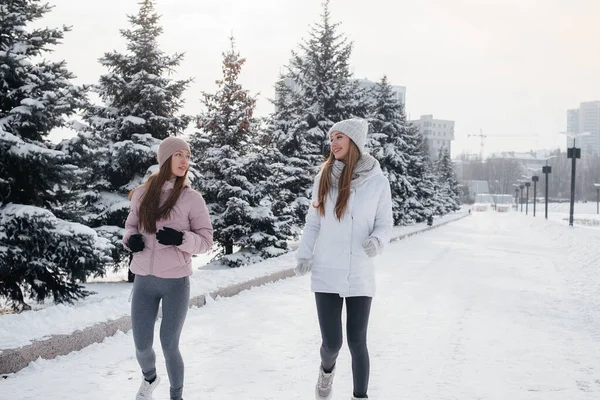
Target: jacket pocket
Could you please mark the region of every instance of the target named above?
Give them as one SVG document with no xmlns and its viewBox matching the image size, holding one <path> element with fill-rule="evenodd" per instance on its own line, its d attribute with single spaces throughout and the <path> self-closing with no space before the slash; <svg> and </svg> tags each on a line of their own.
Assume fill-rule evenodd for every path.
<svg viewBox="0 0 600 400">
<path fill-rule="evenodd" d="M 134 254 L 131 262 L 128 268 L 135 272 L 149 273 L 149 267 L 151 260 L 151 258 L 149 254 L 146 253 L 150 251 L 145 249 L 144 251 L 140 252 Z"/>
<path fill-rule="evenodd" d="M 192 258 L 192 255 L 186 252 L 179 250 L 179 252 L 183 260 L 183 264 L 186 265 L 190 263 Z"/>
</svg>

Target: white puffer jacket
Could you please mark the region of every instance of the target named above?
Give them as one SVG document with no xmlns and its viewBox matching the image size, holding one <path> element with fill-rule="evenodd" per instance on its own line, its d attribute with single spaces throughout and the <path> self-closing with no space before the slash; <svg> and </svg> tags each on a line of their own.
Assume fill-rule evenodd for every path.
<svg viewBox="0 0 600 400">
<path fill-rule="evenodd" d="M 338 191 L 337 187 L 333 187 L 327 198 L 325 209 L 325 216 L 320 216 L 318 209 L 311 206 L 306 217 L 306 223 L 297 254 L 298 259 L 312 260 L 312 279 L 311 288 L 313 292 L 335 293 L 343 297 L 365 296 L 373 297 L 375 293 L 375 275 L 373 259 L 367 256 L 362 246 L 363 242 L 370 236 L 376 237 L 383 248 L 389 241 L 393 226 L 392 205 L 390 186 L 378 164 L 367 173 L 355 187 L 353 182 L 346 212 L 341 221 L 336 218 L 334 208 Z M 317 203 L 320 175 L 318 175 L 313 185 L 313 204 Z"/>
</svg>

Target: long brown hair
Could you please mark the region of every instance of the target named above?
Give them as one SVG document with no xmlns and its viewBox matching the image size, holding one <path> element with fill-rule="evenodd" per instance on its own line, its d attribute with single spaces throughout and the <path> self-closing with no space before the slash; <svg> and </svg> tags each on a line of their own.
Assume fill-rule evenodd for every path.
<svg viewBox="0 0 600 400">
<path fill-rule="evenodd" d="M 335 208 L 335 213 L 338 220 L 341 220 L 346 210 L 348 201 L 350 196 L 350 187 L 354 169 L 360 157 L 360 153 L 358 148 L 354 142 L 350 141 L 350 147 L 347 155 L 344 161 L 345 165 L 342 171 L 338 185 L 338 193 Z M 318 192 L 318 204 L 312 206 L 318 209 L 321 216 L 325 216 L 325 204 L 332 185 L 332 180 L 331 171 L 336 158 L 331 150 L 330 155 L 321 168 L 321 174 Z"/>
<path fill-rule="evenodd" d="M 171 165 L 171 157 L 162 164 L 159 170 L 150 176 L 146 183 L 137 188 L 130 191 L 128 199 L 132 198 L 134 191 L 142 187 L 147 187 L 139 206 L 139 225 L 140 229 L 148 233 L 156 233 L 156 222 L 163 218 L 168 218 L 184 187 L 184 183 L 187 178 L 187 173 L 182 177 L 176 177 L 173 190 L 163 205 L 160 205 L 160 198 L 163 185 L 170 179 L 172 174 Z"/>
</svg>

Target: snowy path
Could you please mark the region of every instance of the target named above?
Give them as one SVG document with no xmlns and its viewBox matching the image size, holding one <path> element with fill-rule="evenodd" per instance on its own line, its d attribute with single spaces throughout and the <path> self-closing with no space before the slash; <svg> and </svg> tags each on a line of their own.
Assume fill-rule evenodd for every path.
<svg viewBox="0 0 600 400">
<path fill-rule="evenodd" d="M 378 294 L 373 305 L 369 343 L 372 361 L 371 398 L 380 400 L 425 399 L 571 400 L 600 398 L 600 318 L 598 250 L 567 258 L 566 250 L 596 238 L 597 231 L 578 232 L 559 225 L 514 214 L 487 213 L 475 215 L 430 232 L 394 243 L 380 260 L 378 279 Z M 318 364 L 319 336 L 312 295 L 309 291 L 309 277 L 288 280 L 246 292 L 232 298 L 219 300 L 201 309 L 190 310 L 182 339 L 182 350 L 186 363 L 185 400 L 216 399 L 296 400 L 313 398 L 313 387 Z M 37 362 L 20 372 L 0 381 L 0 399 L 133 399 L 140 378 L 129 333 L 110 338 L 103 343 L 55 360 Z M 352 391 L 348 350 L 344 345 L 334 386 L 334 400 L 348 400 Z M 158 369 L 164 380 L 155 393 L 154 399 L 168 399 L 168 382 L 158 345 Z"/>
</svg>

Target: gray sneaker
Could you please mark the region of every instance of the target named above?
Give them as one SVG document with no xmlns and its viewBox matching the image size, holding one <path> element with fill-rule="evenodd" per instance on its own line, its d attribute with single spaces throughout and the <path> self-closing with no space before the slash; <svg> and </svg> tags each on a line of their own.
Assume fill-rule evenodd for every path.
<svg viewBox="0 0 600 400">
<path fill-rule="evenodd" d="M 319 368 L 319 375 L 317 383 L 315 389 L 315 396 L 316 400 L 330 400 L 332 395 L 332 388 L 333 380 L 335 373 L 335 365 L 331 373 L 325 373 L 321 365 Z"/>
</svg>

